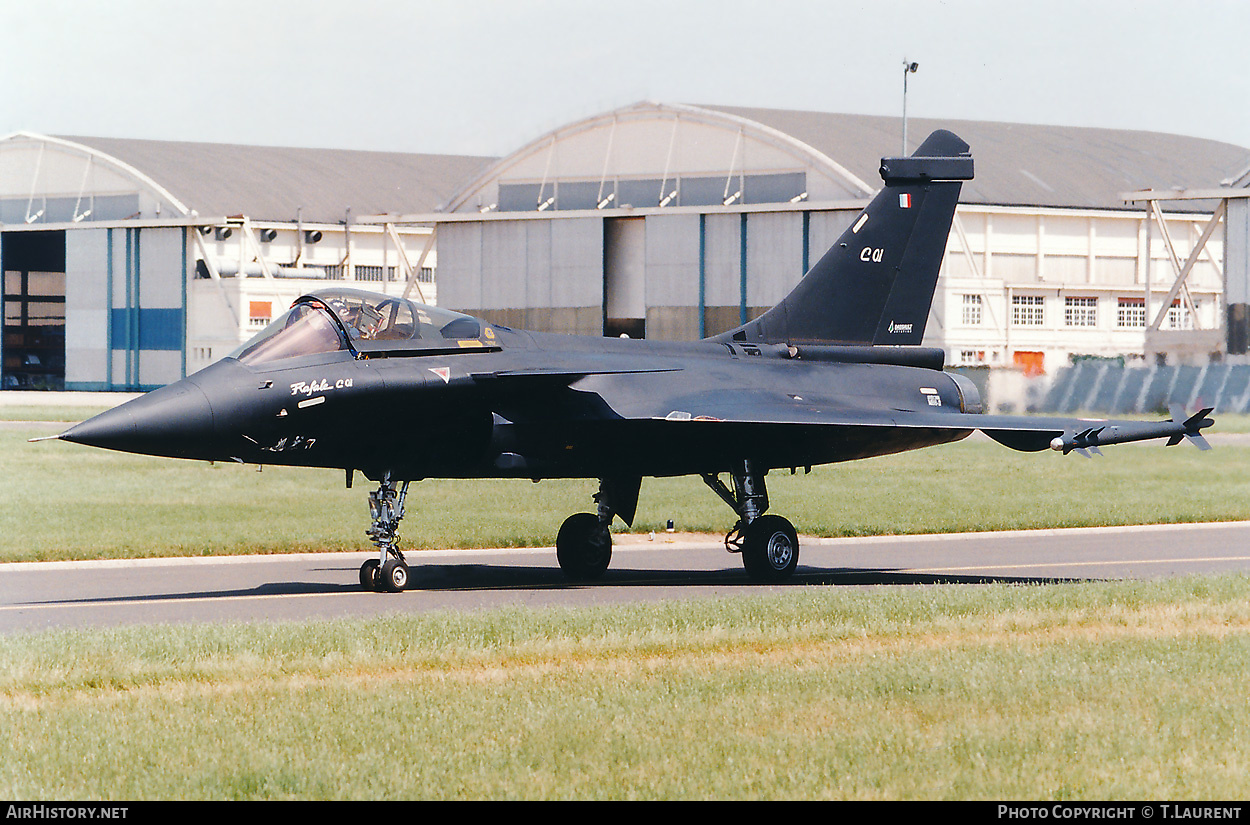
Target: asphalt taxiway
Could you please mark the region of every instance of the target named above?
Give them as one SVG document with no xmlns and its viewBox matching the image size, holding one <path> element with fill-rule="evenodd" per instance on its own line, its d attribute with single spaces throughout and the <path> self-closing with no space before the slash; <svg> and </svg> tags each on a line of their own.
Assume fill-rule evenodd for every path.
<svg viewBox="0 0 1250 825">
<path fill-rule="evenodd" d="M 1225 523 L 1011 531 L 1006 532 L 826 539 L 804 537 L 799 570 L 787 584 L 761 585 L 748 580 L 737 556 L 728 553 L 718 538 L 702 536 L 618 536 L 611 569 L 593 584 L 570 584 L 558 569 L 553 548 L 411 552 L 412 586 L 401 594 L 362 592 L 357 570 L 370 553 L 341 553 L 71 562 L 12 563 L 0 565 L 0 633 L 152 623 L 327 619 L 437 610 L 462 611 L 511 606 L 590 606 L 769 592 L 798 587 L 865 587 L 1006 581 L 1031 583 L 1112 579 L 1143 579 L 1224 572 L 1250 572 L 1250 521 Z"/>
</svg>

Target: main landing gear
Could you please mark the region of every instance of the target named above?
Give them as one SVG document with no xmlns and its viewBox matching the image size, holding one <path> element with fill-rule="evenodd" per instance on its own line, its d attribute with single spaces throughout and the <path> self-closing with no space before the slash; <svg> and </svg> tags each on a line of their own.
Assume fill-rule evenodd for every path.
<svg viewBox="0 0 1250 825">
<path fill-rule="evenodd" d="M 367 560 L 360 568 L 360 583 L 367 590 L 386 592 L 399 592 L 405 589 L 409 581 L 409 568 L 402 553 L 398 549 L 399 535 L 397 531 L 399 523 L 404 514 L 404 507 L 409 481 L 403 481 L 398 487 L 388 472 L 381 481 L 378 491 L 369 494 L 369 507 L 373 525 L 365 532 L 379 551 L 379 558 Z"/>
<path fill-rule="evenodd" d="M 754 580 L 766 582 L 781 581 L 792 575 L 797 567 L 799 552 L 799 541 L 793 525 L 781 516 L 767 514 L 768 500 L 764 479 L 766 470 L 760 470 L 750 459 L 735 462 L 731 471 L 732 489 L 722 482 L 717 474 L 702 474 L 703 481 L 739 515 L 738 521 L 724 540 L 729 552 L 741 553 L 746 573 Z M 557 536 L 557 559 L 566 576 L 573 581 L 589 581 L 600 578 L 607 570 L 611 560 L 612 540 L 609 526 L 617 514 L 628 524 L 632 524 L 636 509 L 641 478 L 602 479 L 595 497 L 596 513 L 576 513 L 565 520 Z"/>
<path fill-rule="evenodd" d="M 611 558 L 612 542 L 610 527 L 613 518 L 618 515 L 628 524 L 633 524 L 642 477 L 601 478 L 599 489 L 595 495 L 596 513 L 576 513 L 565 520 L 557 534 L 557 561 L 567 577 L 574 581 L 589 581 L 599 578 L 607 571 Z"/>
<path fill-rule="evenodd" d="M 703 481 L 739 515 L 739 520 L 726 536 L 725 543 L 728 551 L 741 553 L 744 566 L 749 576 L 756 581 L 780 581 L 789 577 L 797 568 L 799 549 L 797 534 L 792 524 L 780 515 L 765 515 L 768 508 L 768 498 L 765 485 L 765 471 L 759 471 L 749 459 L 736 462 L 731 472 L 733 489 L 726 486 L 716 474 L 702 474 Z"/>
</svg>

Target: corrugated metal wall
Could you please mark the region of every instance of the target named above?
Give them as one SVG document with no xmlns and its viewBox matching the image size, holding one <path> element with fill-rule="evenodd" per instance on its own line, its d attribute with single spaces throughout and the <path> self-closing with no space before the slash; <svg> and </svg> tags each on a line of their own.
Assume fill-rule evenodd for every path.
<svg viewBox="0 0 1250 825">
<path fill-rule="evenodd" d="M 696 214 L 652 215 L 646 218 L 646 338 L 663 340 L 698 340 L 700 327 L 698 314 L 700 275 L 700 216 Z"/>
<path fill-rule="evenodd" d="M 66 388 L 71 389 L 108 389 L 110 304 L 109 299 L 109 238 L 111 229 L 83 229 L 66 233 Z"/>
<path fill-rule="evenodd" d="M 450 309 L 472 313 L 505 326 L 576 334 L 601 335 L 603 327 L 603 221 L 597 218 L 567 218 L 550 220 L 500 220 L 445 223 L 438 227 L 439 269 L 439 304 Z"/>
</svg>

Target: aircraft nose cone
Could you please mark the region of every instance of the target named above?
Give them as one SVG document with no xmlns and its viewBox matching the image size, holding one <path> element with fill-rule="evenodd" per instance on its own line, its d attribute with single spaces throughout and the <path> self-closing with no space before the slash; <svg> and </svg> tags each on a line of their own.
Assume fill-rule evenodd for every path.
<svg viewBox="0 0 1250 825">
<path fill-rule="evenodd" d="M 62 440 L 103 448 L 152 455 L 189 458 L 206 456 L 211 445 L 213 434 L 213 416 L 207 397 L 196 384 L 183 380 L 156 390 L 78 424 L 60 435 Z"/>
</svg>

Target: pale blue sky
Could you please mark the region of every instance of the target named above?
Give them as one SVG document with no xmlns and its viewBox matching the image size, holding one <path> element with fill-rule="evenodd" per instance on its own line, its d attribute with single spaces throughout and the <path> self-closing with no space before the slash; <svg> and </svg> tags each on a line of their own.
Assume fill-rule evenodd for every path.
<svg viewBox="0 0 1250 825">
<path fill-rule="evenodd" d="M 1250 22 L 1250 3 L 1243 0 L 998 0 L 751 0 L 512 0 L 108 0 L 0 0 L 0 134 L 22 129 L 42 133 L 468 154 L 503 154 L 569 120 L 643 100 L 900 115 L 904 56 L 921 64 L 909 83 L 909 115 L 1154 130 L 1204 137 L 1250 147 L 1250 73 L 1242 63 Z"/>
</svg>

